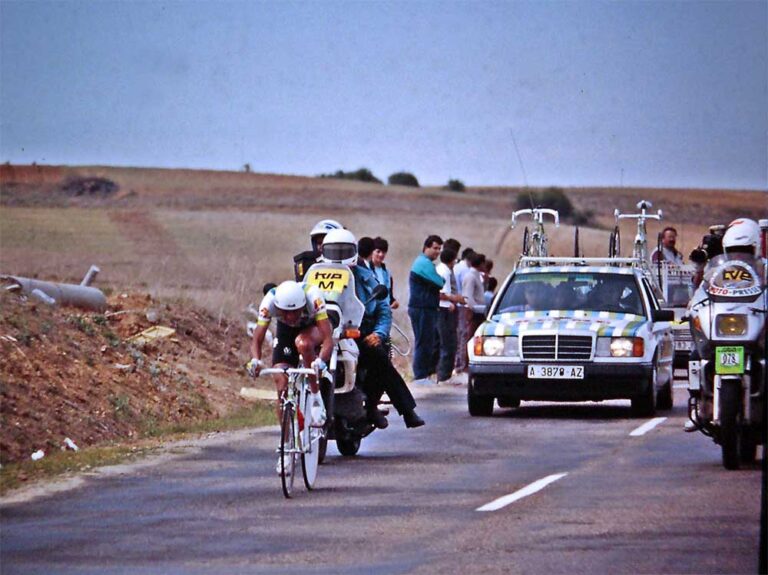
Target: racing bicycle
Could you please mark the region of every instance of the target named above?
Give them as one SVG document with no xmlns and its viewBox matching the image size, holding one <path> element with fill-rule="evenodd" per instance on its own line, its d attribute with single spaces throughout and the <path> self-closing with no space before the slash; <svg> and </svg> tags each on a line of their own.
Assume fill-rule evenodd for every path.
<svg viewBox="0 0 768 575">
<path fill-rule="evenodd" d="M 521 209 L 513 212 L 511 220 L 511 228 L 515 228 L 517 217 L 527 214 L 531 215 L 535 224 L 534 231 L 530 234 L 527 225 L 524 231 L 522 255 L 533 257 L 548 257 L 548 239 L 545 232 L 544 223 L 544 216 L 549 215 L 553 218 L 556 227 L 559 227 L 559 214 L 557 210 L 545 208 L 534 208 L 530 209 Z"/>
<path fill-rule="evenodd" d="M 303 479 L 308 491 L 314 488 L 319 464 L 320 444 L 324 432 L 322 428 L 311 426 L 311 398 L 309 388 L 309 375 L 316 375 L 315 370 L 308 368 L 298 368 L 287 367 L 262 369 L 259 375 L 282 374 L 288 375 L 288 386 L 280 401 L 281 407 L 281 433 L 278 451 L 280 457 L 282 490 L 285 497 L 290 498 L 292 494 L 298 459 L 300 459 Z"/>
</svg>

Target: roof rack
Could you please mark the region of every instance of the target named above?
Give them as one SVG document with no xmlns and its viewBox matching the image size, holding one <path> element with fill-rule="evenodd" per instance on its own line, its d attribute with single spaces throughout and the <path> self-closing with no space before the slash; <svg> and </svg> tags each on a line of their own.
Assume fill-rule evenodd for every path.
<svg viewBox="0 0 768 575">
<path fill-rule="evenodd" d="M 642 267 L 641 260 L 634 258 L 586 257 L 536 257 L 522 256 L 518 262 L 518 267 L 533 266 L 541 266 L 545 265 L 552 266 L 587 266 Z"/>
</svg>

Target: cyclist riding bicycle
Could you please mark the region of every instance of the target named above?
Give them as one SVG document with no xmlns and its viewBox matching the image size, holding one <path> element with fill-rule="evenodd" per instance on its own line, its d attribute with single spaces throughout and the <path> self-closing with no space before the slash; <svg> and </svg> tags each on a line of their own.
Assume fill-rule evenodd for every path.
<svg viewBox="0 0 768 575">
<path fill-rule="evenodd" d="M 272 356 L 273 367 L 298 367 L 300 354 L 305 366 L 309 366 L 322 374 L 326 369 L 333 350 L 332 327 L 326 312 L 326 304 L 321 292 L 316 287 L 293 281 L 286 281 L 267 292 L 259 307 L 257 326 L 254 330 L 251 345 L 252 358 L 246 366 L 250 377 L 257 377 L 264 365 L 261 359 L 262 348 L 266 333 L 273 317 L 277 319 L 277 327 Z M 311 375 L 310 380 L 311 402 L 310 425 L 314 427 L 322 427 L 326 420 L 326 414 L 316 375 Z M 281 418 L 279 401 L 287 389 L 288 383 L 287 374 L 275 375 L 275 380 L 278 397 L 277 416 Z"/>
</svg>

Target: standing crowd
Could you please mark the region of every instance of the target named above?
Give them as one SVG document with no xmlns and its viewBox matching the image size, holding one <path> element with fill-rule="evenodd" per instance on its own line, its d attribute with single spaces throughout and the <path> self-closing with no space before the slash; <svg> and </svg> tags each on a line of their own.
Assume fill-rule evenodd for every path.
<svg viewBox="0 0 768 575">
<path fill-rule="evenodd" d="M 446 383 L 460 384 L 465 383 L 468 364 L 467 344 L 483 320 L 497 283 L 490 275 L 493 267 L 493 261 L 467 247 L 462 252 L 459 240 L 451 238 L 444 241 L 438 235 L 430 235 L 424 241 L 421 254 L 417 256 L 412 265 L 409 276 L 410 295 L 408 305 L 408 312 L 414 335 L 414 347 L 413 364 L 414 382 L 419 384 Z"/>
</svg>

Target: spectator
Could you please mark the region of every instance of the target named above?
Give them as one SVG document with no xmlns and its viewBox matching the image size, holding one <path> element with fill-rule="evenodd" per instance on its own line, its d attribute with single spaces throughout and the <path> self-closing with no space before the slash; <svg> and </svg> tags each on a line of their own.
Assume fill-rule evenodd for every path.
<svg viewBox="0 0 768 575">
<path fill-rule="evenodd" d="M 372 253 L 374 249 L 374 240 L 371 238 L 366 236 L 359 239 L 358 244 L 358 265 L 362 265 L 371 270 L 371 263 Z"/>
<path fill-rule="evenodd" d="M 443 241 L 438 235 L 429 235 L 424 242 L 422 252 L 413 262 L 409 276 L 409 283 L 410 293 L 408 311 L 414 335 L 414 346 L 413 369 L 415 381 L 419 383 L 431 383 L 429 376 L 435 372 L 437 361 L 436 351 L 438 310 L 440 297 L 440 291 L 444 284 L 443 278 L 437 273 L 434 263 L 440 253 Z"/>
<path fill-rule="evenodd" d="M 384 285 L 389 289 L 389 298 L 391 310 L 399 308 L 399 303 L 394 296 L 394 292 L 393 279 L 389 271 L 384 263 L 388 250 L 388 244 L 387 240 L 381 237 L 377 237 L 373 239 L 373 249 L 371 257 L 371 268 L 379 282 Z"/>
<path fill-rule="evenodd" d="M 452 248 L 444 248 L 440 255 L 440 263 L 436 268 L 439 275 L 444 279 L 445 283 L 441 290 L 440 297 L 438 319 L 439 355 L 437 370 L 437 377 L 438 383 L 444 383 L 451 379 L 457 347 L 457 311 L 456 304 L 464 299 L 458 293 L 456 280 L 453 271 L 457 254 Z"/>
<path fill-rule="evenodd" d="M 465 275 L 463 279 L 462 294 L 467 302 L 463 312 L 466 329 L 463 335 L 464 339 L 458 341 L 459 347 L 458 353 L 462 355 L 462 363 L 465 367 L 468 362 L 466 345 L 485 316 L 485 294 L 481 273 L 485 263 L 485 258 L 483 254 L 473 253 L 470 259 L 471 268 Z"/>
<path fill-rule="evenodd" d="M 498 284 L 498 280 L 494 277 L 489 277 L 487 283 L 486 291 L 484 295 L 485 299 L 486 309 L 489 309 L 493 299 Z"/>
<path fill-rule="evenodd" d="M 457 240 L 453 238 L 450 238 L 445 241 L 443 245 L 443 249 L 450 249 L 458 255 L 461 250 L 461 243 Z"/>
<path fill-rule="evenodd" d="M 466 351 L 461 349 L 461 342 L 467 341 L 468 337 L 466 334 L 468 327 L 464 306 L 458 303 L 457 316 L 457 321 L 458 325 L 457 332 L 457 339 L 459 347 L 456 354 L 455 367 L 457 375 L 463 373 L 467 367 L 467 356 Z M 461 255 L 461 261 L 456 264 L 453 271 L 457 281 L 458 293 L 463 296 L 462 285 L 464 275 L 470 267 L 469 260 L 475 252 L 472 248 L 466 248 Z"/>
<path fill-rule="evenodd" d="M 651 262 L 665 261 L 677 265 L 683 265 L 683 259 L 682 255 L 676 248 L 677 230 L 673 227 L 665 227 L 661 234 L 661 249 L 657 248 L 651 253 Z"/>
</svg>

